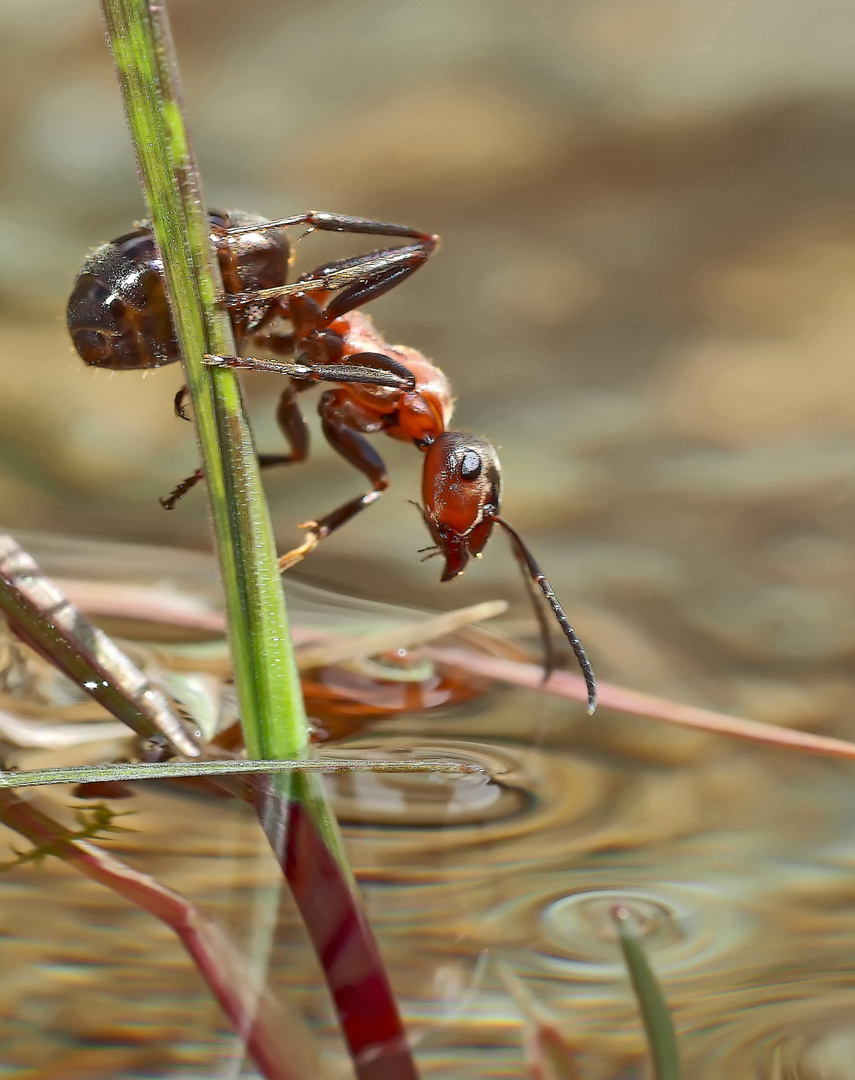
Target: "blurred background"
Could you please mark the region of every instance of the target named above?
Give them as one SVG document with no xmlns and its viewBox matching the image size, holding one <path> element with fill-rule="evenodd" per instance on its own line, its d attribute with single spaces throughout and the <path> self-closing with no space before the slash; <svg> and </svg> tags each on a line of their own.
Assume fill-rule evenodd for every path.
<svg viewBox="0 0 855 1080">
<path fill-rule="evenodd" d="M 414 278 L 370 307 L 386 338 L 416 346 L 443 366 L 458 393 L 456 424 L 493 440 L 505 466 L 505 514 L 527 538 L 583 638 L 601 677 L 762 719 L 847 732 L 855 642 L 855 364 L 855 12 L 848 0 L 467 0 L 170 0 L 187 104 L 209 205 L 278 216 L 315 208 L 399 221 L 443 234 L 442 250 Z M 92 247 L 127 230 L 144 212 L 96 0 L 4 0 L 0 7 L 2 206 L 0 210 L 0 497 L 3 525 L 24 540 L 27 530 L 209 549 L 205 501 L 199 489 L 168 514 L 156 502 L 197 464 L 192 432 L 171 413 L 181 374 L 171 367 L 147 375 L 87 370 L 72 352 L 65 328 L 65 303 L 79 266 Z M 300 578 L 367 597 L 443 608 L 501 595 L 514 604 L 507 629 L 532 640 L 535 630 L 514 562 L 499 535 L 462 580 L 439 587 L 437 562 L 418 562 L 428 538 L 416 510 L 422 457 L 378 436 L 394 485 L 381 502 L 329 541 L 295 572 Z M 300 538 L 295 526 L 362 490 L 365 483 L 325 446 L 316 425 L 312 461 L 267 477 L 281 548 Z M 272 416 L 278 380 L 253 374 L 245 379 L 259 446 L 272 453 L 281 446 Z M 342 237 L 309 240 L 300 247 L 301 269 L 357 249 Z"/>
</svg>

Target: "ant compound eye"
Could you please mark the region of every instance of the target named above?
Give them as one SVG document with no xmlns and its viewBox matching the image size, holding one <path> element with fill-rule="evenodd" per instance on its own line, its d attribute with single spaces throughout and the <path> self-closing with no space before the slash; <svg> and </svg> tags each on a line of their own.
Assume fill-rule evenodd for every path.
<svg viewBox="0 0 855 1080">
<path fill-rule="evenodd" d="M 468 480 L 474 480 L 481 474 L 483 463 L 481 455 L 476 451 L 470 449 L 465 452 L 461 464 L 461 477 Z"/>
</svg>

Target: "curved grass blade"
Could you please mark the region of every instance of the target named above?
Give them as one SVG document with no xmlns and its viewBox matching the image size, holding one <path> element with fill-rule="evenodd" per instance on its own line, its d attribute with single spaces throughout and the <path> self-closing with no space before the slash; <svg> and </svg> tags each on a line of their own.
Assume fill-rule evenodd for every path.
<svg viewBox="0 0 855 1080">
<path fill-rule="evenodd" d="M 256 789 L 256 809 L 263 823 L 276 824 L 286 842 L 280 844 L 267 832 L 322 965 L 358 1080 L 418 1080 L 418 1074 L 385 966 L 365 912 L 338 860 L 327 846 L 309 806 L 295 799 L 283 801 L 275 786 L 275 778 L 262 778 Z"/>
<path fill-rule="evenodd" d="M 787 749 L 823 756 L 855 759 L 855 742 L 716 712 L 608 683 L 599 683 L 598 699 L 602 708 L 663 722 Z M 587 695 L 585 683 L 581 677 L 562 671 L 554 672 L 547 683 L 543 683 L 542 666 L 484 655 L 467 649 L 454 649 L 431 646 L 425 649 L 426 655 L 451 667 L 498 681 L 537 690 L 570 700 L 584 702 Z"/>
</svg>

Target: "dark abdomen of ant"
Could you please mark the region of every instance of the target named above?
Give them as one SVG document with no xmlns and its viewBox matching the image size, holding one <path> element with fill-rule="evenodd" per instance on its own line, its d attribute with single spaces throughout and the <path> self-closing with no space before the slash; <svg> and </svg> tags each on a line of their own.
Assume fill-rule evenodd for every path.
<svg viewBox="0 0 855 1080">
<path fill-rule="evenodd" d="M 85 262 L 77 278 L 67 307 L 67 323 L 75 349 L 87 365 L 123 370 L 156 368 L 179 360 L 178 347 L 163 283 L 162 263 L 149 227 L 144 222 L 140 227 L 96 249 Z M 291 250 L 287 237 L 279 229 L 245 233 L 231 240 L 224 235 L 227 229 L 265 223 L 265 219 L 239 211 L 209 213 L 211 229 L 227 294 L 252 293 L 286 284 Z M 238 344 L 248 331 L 257 327 L 264 316 L 263 305 L 229 309 Z"/>
</svg>

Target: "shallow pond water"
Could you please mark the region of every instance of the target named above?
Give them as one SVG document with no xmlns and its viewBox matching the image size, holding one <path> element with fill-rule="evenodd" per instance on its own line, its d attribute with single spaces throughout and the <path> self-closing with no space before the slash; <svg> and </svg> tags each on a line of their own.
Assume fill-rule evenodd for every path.
<svg viewBox="0 0 855 1080">
<path fill-rule="evenodd" d="M 674 1011 L 687 1077 L 699 1078 L 843 1080 L 855 1074 L 851 1020 L 855 950 L 855 810 L 850 765 L 693 733 L 638 738 L 654 721 L 585 716 L 581 707 L 518 689 L 496 687 L 464 704 L 378 722 L 322 748 L 327 755 L 445 757 L 482 763 L 494 779 L 473 775 L 348 773 L 326 778 L 425 1078 L 527 1077 L 522 1047 L 523 1019 L 501 976 L 509 970 L 525 987 L 578 1053 L 585 1080 L 646 1076 L 643 1035 L 608 913 L 618 899 L 634 910 L 650 959 Z M 168 929 L 56 859 L 0 875 L 4 932 L 0 1076 L 68 1077 L 254 1076 L 191 962 Z M 103 846 L 185 895 L 224 924 L 248 959 L 310 1022 L 321 1040 L 330 1076 L 350 1076 L 316 962 L 275 862 L 248 806 L 175 785 L 146 783 L 115 808 L 132 812 Z M 29 795 L 65 821 L 78 801 L 66 787 Z M 203 571 L 184 589 L 205 594 Z M 70 572 L 86 569 L 84 544 Z M 297 596 L 298 618 L 313 605 Z M 23 763 L 44 764 L 41 750 Z M 26 846 L 3 830 L 12 848 Z"/>
</svg>

